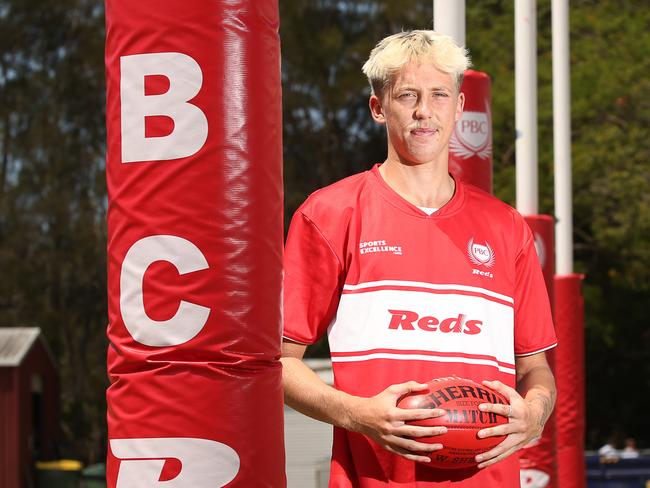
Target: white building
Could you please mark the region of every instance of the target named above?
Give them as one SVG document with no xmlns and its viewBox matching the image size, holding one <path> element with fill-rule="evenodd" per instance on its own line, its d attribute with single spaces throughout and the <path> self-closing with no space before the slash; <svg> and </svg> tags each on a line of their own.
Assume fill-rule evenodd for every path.
<svg viewBox="0 0 650 488">
<path fill-rule="evenodd" d="M 287 488 L 326 488 L 328 484 L 332 442 L 332 426 L 328 424 L 314 420 L 290 408 L 285 405 L 285 438 L 286 460 Z M 331 385 L 333 381 L 330 359 L 308 359 L 304 361 L 327 383 Z"/>
</svg>

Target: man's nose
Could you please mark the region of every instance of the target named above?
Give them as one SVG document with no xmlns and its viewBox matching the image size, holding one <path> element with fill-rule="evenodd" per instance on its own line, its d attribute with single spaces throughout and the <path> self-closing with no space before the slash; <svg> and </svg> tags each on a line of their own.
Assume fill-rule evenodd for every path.
<svg viewBox="0 0 650 488">
<path fill-rule="evenodd" d="M 424 97 L 421 97 L 418 101 L 414 115 L 416 119 L 421 120 L 419 119 L 424 119 L 432 117 L 433 111 L 432 102 L 428 100 Z"/>
</svg>

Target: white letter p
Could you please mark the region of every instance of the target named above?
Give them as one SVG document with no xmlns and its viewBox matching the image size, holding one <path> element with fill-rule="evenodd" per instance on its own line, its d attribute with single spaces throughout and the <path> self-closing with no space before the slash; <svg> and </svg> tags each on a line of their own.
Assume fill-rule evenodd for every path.
<svg viewBox="0 0 650 488">
<path fill-rule="evenodd" d="M 239 470 L 240 462 L 237 452 L 225 444 L 210 440 L 195 438 L 138 438 L 134 439 L 110 439 L 110 446 L 114 456 L 121 459 L 116 485 L 116 488 L 218 488 L 224 486 L 234 479 Z M 159 481 L 165 461 L 170 458 L 180 460 L 182 467 L 180 473 L 171 480 Z"/>
</svg>

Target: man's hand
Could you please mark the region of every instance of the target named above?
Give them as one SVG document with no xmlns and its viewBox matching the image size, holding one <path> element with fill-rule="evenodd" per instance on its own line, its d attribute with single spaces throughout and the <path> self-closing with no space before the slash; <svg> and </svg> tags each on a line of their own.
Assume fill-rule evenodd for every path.
<svg viewBox="0 0 650 488">
<path fill-rule="evenodd" d="M 438 417 L 444 415 L 445 411 L 441 409 L 401 409 L 396 406 L 399 399 L 406 394 L 427 389 L 427 385 L 412 381 L 405 383 L 392 385 L 374 397 L 368 398 L 356 397 L 352 403 L 349 413 L 350 424 L 345 428 L 364 434 L 372 439 L 387 450 L 412 461 L 427 462 L 431 461 L 425 454 L 442 449 L 442 444 L 432 444 L 419 442 L 410 438 L 429 437 L 447 433 L 446 427 L 428 427 L 408 425 L 407 421 L 420 420 Z"/>
<path fill-rule="evenodd" d="M 502 394 L 508 398 L 510 405 L 494 404 L 481 404 L 478 408 L 482 411 L 495 413 L 509 418 L 509 423 L 480 430 L 477 434 L 479 438 L 506 435 L 506 439 L 492 449 L 475 457 L 479 468 L 484 468 L 505 458 L 522 448 L 535 438 L 541 436 L 541 429 L 532 409 L 514 389 L 505 385 L 499 381 L 483 381 L 484 385 Z"/>
<path fill-rule="evenodd" d="M 505 439 L 491 450 L 476 456 L 479 468 L 485 468 L 511 455 L 541 436 L 545 424 L 552 412 L 555 403 L 556 391 L 552 373 L 546 361 L 544 353 L 540 353 L 518 359 L 518 381 L 517 388 L 521 393 L 514 389 L 505 385 L 499 381 L 483 381 L 484 385 L 502 394 L 508 398 L 510 405 L 490 404 L 482 404 L 478 406 L 480 410 L 494 413 L 508 417 L 510 422 L 495 427 L 483 429 L 478 432 L 479 437 L 506 435 Z"/>
</svg>

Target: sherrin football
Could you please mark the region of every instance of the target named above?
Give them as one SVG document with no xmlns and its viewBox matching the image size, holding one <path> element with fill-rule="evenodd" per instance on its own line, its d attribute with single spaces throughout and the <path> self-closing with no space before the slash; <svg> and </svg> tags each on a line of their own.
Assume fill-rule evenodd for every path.
<svg viewBox="0 0 650 488">
<path fill-rule="evenodd" d="M 490 412 L 481 412 L 477 406 L 482 403 L 492 403 L 509 404 L 507 398 L 495 391 L 471 380 L 457 377 L 435 378 L 427 383 L 429 389 L 407 394 L 398 401 L 397 406 L 404 409 L 438 408 L 446 410 L 446 414 L 440 417 L 409 422 L 410 425 L 429 426 L 445 426 L 448 430 L 446 434 L 414 439 L 424 443 L 442 443 L 443 449 L 428 454 L 431 460 L 428 466 L 444 469 L 458 469 L 476 466 L 475 456 L 491 449 L 502 441 L 506 436 L 478 438 L 476 433 L 482 429 L 508 423 L 507 417 Z"/>
</svg>

